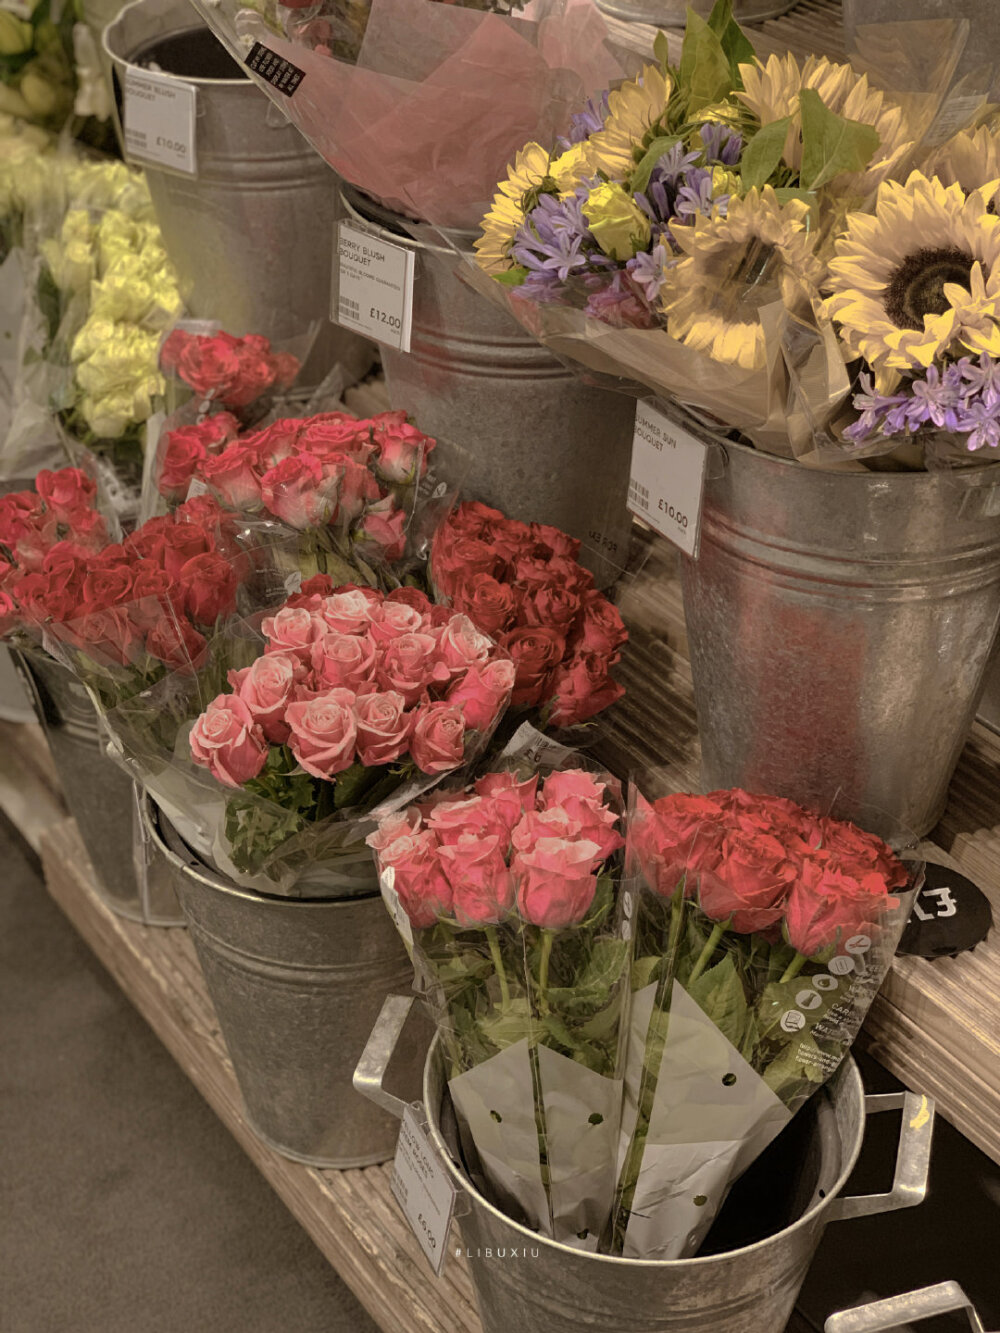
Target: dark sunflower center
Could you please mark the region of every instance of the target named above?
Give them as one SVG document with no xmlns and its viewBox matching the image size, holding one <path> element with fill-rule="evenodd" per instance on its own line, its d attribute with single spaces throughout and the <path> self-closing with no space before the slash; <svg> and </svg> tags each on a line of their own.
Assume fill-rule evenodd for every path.
<svg viewBox="0 0 1000 1333">
<path fill-rule="evenodd" d="M 883 295 L 884 307 L 889 318 L 900 328 L 923 329 L 925 315 L 938 315 L 947 312 L 949 305 L 943 289 L 947 283 L 956 283 L 968 289 L 970 272 L 974 261 L 971 256 L 957 249 L 942 248 L 934 249 L 927 248 L 911 253 L 894 273 Z"/>
</svg>

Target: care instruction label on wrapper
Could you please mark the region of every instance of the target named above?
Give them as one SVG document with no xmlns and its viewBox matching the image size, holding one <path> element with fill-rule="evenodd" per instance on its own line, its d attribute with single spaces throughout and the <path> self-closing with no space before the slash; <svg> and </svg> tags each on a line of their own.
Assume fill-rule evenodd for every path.
<svg viewBox="0 0 1000 1333">
<path fill-rule="evenodd" d="M 409 1105 L 404 1112 L 390 1184 L 392 1190 L 435 1273 L 439 1276 L 443 1270 L 449 1232 L 456 1201 L 456 1191 L 442 1164 L 415 1109 Z"/>
<path fill-rule="evenodd" d="M 176 78 L 130 67 L 126 70 L 124 84 L 124 130 L 126 154 L 130 160 L 162 166 L 190 175 L 197 175 L 196 136 L 196 87 Z"/>
<path fill-rule="evenodd" d="M 709 451 L 707 445 L 647 402 L 641 400 L 637 405 L 632 451 L 628 506 L 631 511 L 693 558 L 698 558 L 702 500 Z"/>
<path fill-rule="evenodd" d="M 412 248 L 387 242 L 373 234 L 342 221 L 338 227 L 338 286 L 331 318 L 341 325 L 403 352 L 410 352 L 415 253 Z"/>
</svg>

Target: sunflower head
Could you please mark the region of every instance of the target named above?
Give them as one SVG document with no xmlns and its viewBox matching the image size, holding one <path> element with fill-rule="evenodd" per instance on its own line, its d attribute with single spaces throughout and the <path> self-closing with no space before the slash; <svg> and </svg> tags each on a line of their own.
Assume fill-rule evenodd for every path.
<svg viewBox="0 0 1000 1333">
<path fill-rule="evenodd" d="M 840 327 L 843 340 L 853 355 L 864 357 L 874 369 L 879 387 L 891 385 L 903 370 L 924 370 L 955 346 L 985 350 L 997 344 L 997 318 L 1000 313 L 1000 218 L 988 211 L 993 184 L 966 195 L 959 184 L 947 185 L 914 171 L 905 183 L 886 182 L 880 187 L 874 214 L 850 214 L 829 266 L 827 311 Z"/>
<path fill-rule="evenodd" d="M 585 145 L 590 176 L 602 172 L 612 180 L 623 181 L 635 165 L 634 149 L 643 148 L 645 138 L 665 117 L 673 88 L 672 78 L 660 67 L 652 64 L 645 66 L 640 75 L 623 83 L 608 95 L 608 113 L 603 130 L 591 136 Z"/>
<path fill-rule="evenodd" d="M 474 242 L 478 264 L 489 274 L 496 276 L 505 272 L 511 267 L 508 250 L 515 233 L 523 221 L 526 211 L 537 202 L 538 194 L 549 188 L 558 188 L 550 170 L 551 164 L 549 152 L 537 143 L 529 143 L 519 151 L 505 181 L 500 183 L 491 208 L 480 225 L 482 234 Z"/>
<path fill-rule="evenodd" d="M 813 300 L 823 270 L 813 253 L 814 239 L 807 229 L 809 206 L 799 199 L 780 204 L 771 186 L 731 199 L 725 217 L 699 215 L 690 226 L 671 225 L 672 236 L 685 257 L 667 268 L 658 303 L 671 335 L 721 362 L 755 370 L 763 366 L 766 358 L 765 337 L 759 314 L 762 307 L 779 302 L 791 306 L 804 297 Z"/>
</svg>

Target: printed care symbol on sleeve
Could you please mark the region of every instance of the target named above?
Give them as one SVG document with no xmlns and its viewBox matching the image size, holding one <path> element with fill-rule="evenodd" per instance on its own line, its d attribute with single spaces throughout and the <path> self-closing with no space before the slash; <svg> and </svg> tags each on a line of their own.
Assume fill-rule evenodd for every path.
<svg viewBox="0 0 1000 1333">
<path fill-rule="evenodd" d="M 832 991 L 838 989 L 839 983 L 836 977 L 826 974 L 821 974 L 812 978 L 812 984 L 818 991 Z"/>
<path fill-rule="evenodd" d="M 847 952 L 853 955 L 860 955 L 866 952 L 871 946 L 872 942 L 871 938 L 863 934 L 858 934 L 850 938 L 846 941 L 844 946 Z"/>
<path fill-rule="evenodd" d="M 780 1026 L 785 1032 L 792 1033 L 802 1030 L 805 1026 L 806 1020 L 804 1014 L 796 1010 L 789 1010 L 784 1013 L 780 1022 Z"/>
<path fill-rule="evenodd" d="M 828 966 L 830 972 L 837 976 L 845 976 L 855 970 L 855 963 L 854 958 L 848 955 L 839 955 L 830 959 Z"/>
<path fill-rule="evenodd" d="M 814 990 L 802 990 L 796 994 L 796 1004 L 802 1009 L 807 1011 L 818 1008 L 822 1003 L 822 997 Z"/>
</svg>

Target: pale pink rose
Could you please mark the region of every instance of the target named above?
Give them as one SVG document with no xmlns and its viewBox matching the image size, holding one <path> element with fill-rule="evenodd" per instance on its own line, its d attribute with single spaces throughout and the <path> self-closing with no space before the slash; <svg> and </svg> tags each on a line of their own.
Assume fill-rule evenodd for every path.
<svg viewBox="0 0 1000 1333">
<path fill-rule="evenodd" d="M 372 607 L 371 637 L 377 643 L 382 644 L 406 634 L 419 633 L 423 631 L 426 617 L 419 609 L 398 601 L 394 602 L 386 601 L 379 607 Z"/>
<path fill-rule="evenodd" d="M 617 830 L 618 815 L 604 803 L 605 784 L 597 781 L 582 769 L 551 773 L 543 785 L 541 795 L 544 808 L 562 808 L 570 819 L 578 823 L 582 836 L 598 842 L 602 849 L 602 860 L 606 858 L 625 843 Z"/>
<path fill-rule="evenodd" d="M 523 782 L 518 782 L 516 774 L 511 772 L 488 773 L 473 784 L 476 792 L 490 800 L 498 818 L 502 819 L 507 829 L 511 831 L 525 813 L 535 810 L 538 781 L 538 774 L 534 774 Z"/>
<path fill-rule="evenodd" d="M 446 697 L 449 703 L 461 707 L 469 727 L 484 732 L 493 726 L 509 701 L 515 678 L 515 667 L 511 660 L 502 659 L 487 663 L 485 667 L 473 667 L 451 687 Z"/>
<path fill-rule="evenodd" d="M 326 625 L 332 630 L 346 634 L 363 634 L 369 631 L 373 613 L 380 604 L 380 599 L 376 593 L 373 598 L 369 592 L 361 589 L 350 589 L 335 592 L 323 600 L 319 613 Z"/>
<path fill-rule="evenodd" d="M 255 721 L 246 703 L 235 694 L 222 694 L 211 702 L 195 723 L 190 734 L 190 748 L 195 763 L 207 768 L 215 779 L 227 786 L 236 788 L 256 777 L 264 767 L 269 748 L 261 728 Z"/>
<path fill-rule="evenodd" d="M 412 715 L 407 715 L 405 700 L 397 691 L 375 692 L 359 697 L 355 705 L 357 724 L 357 747 L 359 760 L 367 767 L 375 767 L 390 763 L 406 752 L 413 723 Z"/>
<path fill-rule="evenodd" d="M 349 768 L 354 761 L 357 732 L 355 713 L 355 696 L 352 691 L 337 688 L 308 701 L 294 702 L 287 707 L 285 718 L 291 732 L 288 744 L 302 768 L 316 778 L 328 778 Z"/>
<path fill-rule="evenodd" d="M 576 820 L 572 819 L 562 807 L 553 807 L 548 809 L 527 811 L 513 828 L 511 836 L 513 846 L 518 853 L 523 854 L 531 850 L 541 838 L 560 838 L 564 840 L 572 840 L 581 836 L 581 824 Z"/>
<path fill-rule="evenodd" d="M 437 644 L 433 636 L 421 633 L 409 633 L 387 642 L 383 647 L 375 676 L 382 689 L 399 691 L 410 706 L 417 702 L 432 683 L 444 684 L 450 679 L 450 671 L 438 658 Z"/>
<path fill-rule="evenodd" d="M 274 744 L 282 745 L 288 740 L 289 730 L 284 721 L 285 708 L 294 700 L 296 685 L 301 673 L 301 662 L 291 654 L 271 653 L 257 659 L 246 669 L 227 673 L 230 685 L 248 707 L 253 718 L 261 727 L 266 738 Z"/>
<path fill-rule="evenodd" d="M 515 857 L 511 872 L 517 884 L 517 898 L 520 914 L 527 922 L 549 929 L 560 929 L 577 924 L 584 919 L 593 901 L 598 883 L 593 871 L 600 862 L 600 849 L 596 843 L 586 840 L 572 842 L 559 838 L 542 838 L 537 841 L 531 851 Z"/>
<path fill-rule="evenodd" d="M 321 689 L 343 687 L 357 693 L 361 686 L 373 681 L 376 665 L 376 648 L 367 635 L 328 632 L 315 640 L 312 646 L 312 661 L 317 688 Z"/>
<path fill-rule="evenodd" d="M 306 665 L 311 665 L 312 645 L 319 636 L 323 627 L 309 610 L 303 607 L 283 607 L 273 616 L 265 618 L 262 623 L 262 632 L 268 641 L 267 653 L 292 653 Z"/>
<path fill-rule="evenodd" d="M 446 772 L 459 766 L 464 758 L 465 724 L 461 710 L 443 702 L 424 704 L 418 712 L 410 744 L 410 753 L 417 767 L 425 773 L 434 774 Z"/>
<path fill-rule="evenodd" d="M 513 906 L 513 889 L 511 879 L 497 835 L 486 837 L 479 834 L 463 834 L 453 843 L 439 846 L 438 853 L 444 872 L 454 892 L 453 909 L 456 918 L 462 925 L 494 924 L 500 921 Z"/>
<path fill-rule="evenodd" d="M 505 850 L 509 842 L 509 829 L 494 809 L 491 801 L 480 796 L 474 795 L 463 799 L 441 802 L 427 815 L 427 825 L 433 829 L 442 845 L 454 844 L 462 835 L 473 834 L 484 837 L 497 836 Z"/>
<path fill-rule="evenodd" d="M 375 832 L 366 837 L 365 842 L 375 853 L 381 866 L 391 865 L 398 855 L 408 854 L 412 849 L 412 836 L 420 829 L 422 821 L 420 812 L 415 805 L 404 810 L 393 812 L 381 819 Z"/>
<path fill-rule="evenodd" d="M 453 890 L 441 867 L 436 839 L 429 829 L 412 835 L 410 848 L 395 857 L 391 866 L 393 885 L 413 927 L 422 928 L 433 926 L 438 918 L 450 916 L 453 903 Z"/>
<path fill-rule="evenodd" d="M 441 631 L 438 640 L 438 649 L 441 661 L 446 665 L 453 676 L 463 673 L 473 666 L 483 666 L 489 661 L 494 648 L 493 641 L 476 627 L 469 617 L 464 615 L 453 615 Z"/>
<path fill-rule="evenodd" d="M 397 482 L 411 481 L 416 477 L 421 458 L 433 450 L 435 442 L 432 438 L 424 435 L 408 422 L 385 421 L 375 418 L 374 438 L 379 450 L 377 465 L 379 472 L 389 480 Z"/>
<path fill-rule="evenodd" d="M 336 511 L 338 495 L 336 478 L 325 478 L 320 463 L 312 456 L 305 453 L 284 458 L 262 475 L 260 487 L 262 504 L 277 518 L 298 530 L 322 526 L 332 521 Z"/>
</svg>

